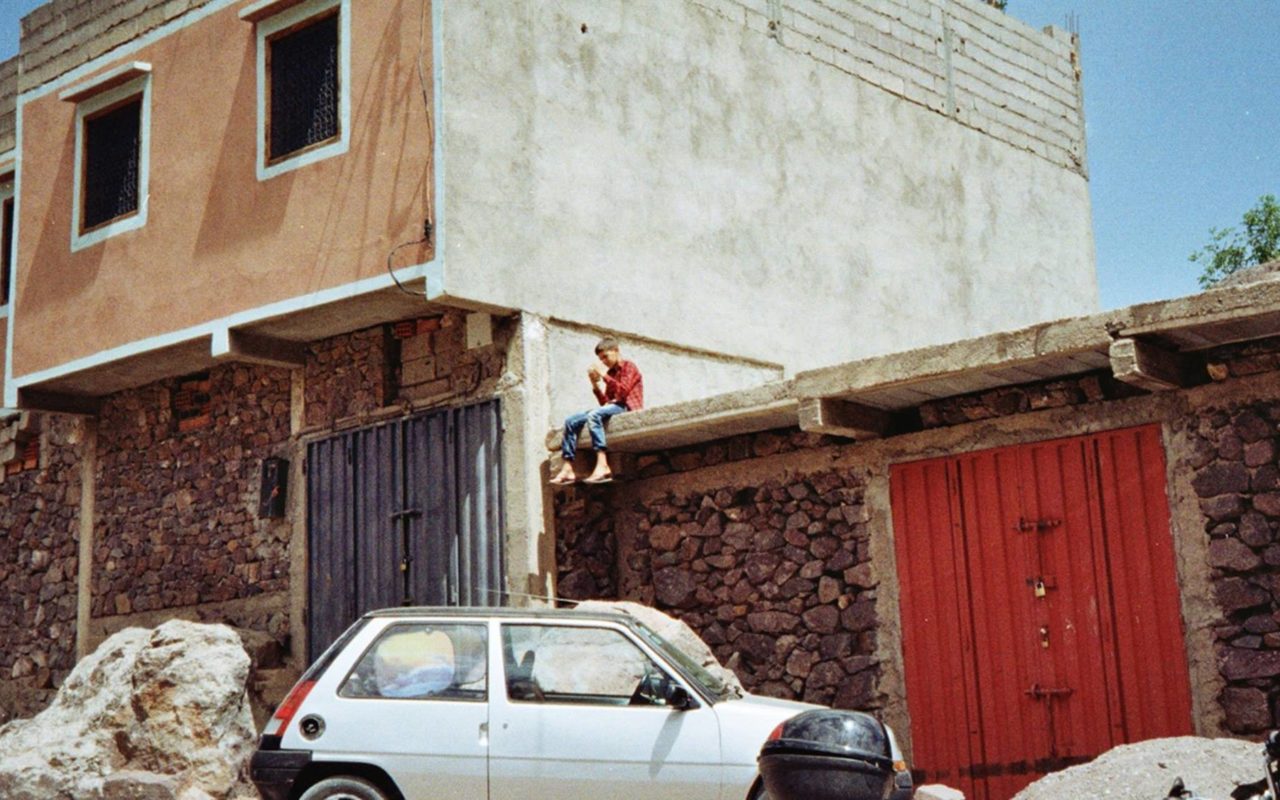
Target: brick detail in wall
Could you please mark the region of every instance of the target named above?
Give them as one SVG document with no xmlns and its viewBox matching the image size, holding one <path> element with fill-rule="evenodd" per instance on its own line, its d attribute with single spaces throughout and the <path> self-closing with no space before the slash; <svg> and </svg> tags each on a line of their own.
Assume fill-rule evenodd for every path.
<svg viewBox="0 0 1280 800">
<path fill-rule="evenodd" d="M 1085 144 L 1078 58 L 1072 39 L 1066 33 L 1050 34 L 1036 30 L 980 2 L 945 0 L 787 0 L 769 4 L 740 0 L 690 0 L 708 10 L 769 37 L 780 46 L 823 63 L 1004 142 L 1082 174 L 1085 170 Z"/>
<path fill-rule="evenodd" d="M 465 338 L 465 314 L 452 311 L 443 314 L 365 329 L 312 344 L 305 375 L 305 423 L 307 427 L 330 427 L 401 403 L 407 408 L 435 407 L 493 397 L 505 367 L 505 355 L 515 324 L 513 320 L 497 320 L 492 343 L 467 349 Z"/>
<path fill-rule="evenodd" d="M 23 715 L 41 707 L 74 664 L 76 626 L 81 440 L 79 422 L 50 416 L 36 420 L 47 446 L 43 465 L 0 479 L 0 577 L 0 595 L 7 599 L 0 607 L 0 683 L 13 683 L 21 690 L 0 713 Z"/>
<path fill-rule="evenodd" d="M 1280 468 L 1276 462 L 1280 446 L 1280 401 L 1210 410 L 1182 423 L 1190 427 L 1192 486 L 1200 502 L 1213 574 L 1215 596 L 1225 621 L 1215 629 L 1220 671 L 1227 684 L 1220 699 L 1225 712 L 1227 729 L 1236 734 L 1257 734 L 1276 726 L 1280 718 Z"/>
<path fill-rule="evenodd" d="M 563 597 L 586 591 L 594 595 L 615 587 L 618 597 L 648 603 L 680 617 L 697 631 L 751 691 L 849 708 L 874 709 L 883 704 L 877 692 L 875 584 L 869 562 L 869 535 L 861 479 L 851 472 L 833 470 L 754 486 L 733 486 L 658 501 L 611 513 L 593 500 L 567 492 L 557 507 L 557 530 L 564 531 L 560 555 L 573 554 L 563 564 L 558 586 Z M 616 579 L 603 565 L 616 562 Z"/>
<path fill-rule="evenodd" d="M 465 314 L 452 311 L 439 316 L 425 318 L 399 324 L 397 334 L 399 345 L 398 393 L 401 399 L 431 405 L 492 396 L 505 366 L 505 351 L 511 332 L 511 325 L 501 321 L 491 344 L 470 348 L 466 347 Z"/>
<path fill-rule="evenodd" d="M 287 453 L 290 431 L 290 375 L 283 369 L 232 364 L 212 369 L 209 375 L 210 423 L 201 429 L 184 433 L 174 424 L 171 395 L 180 388 L 181 379 L 171 379 L 108 397 L 99 422 L 92 614 L 94 618 L 251 597 L 288 589 L 288 520 L 258 519 L 256 512 L 262 459 Z"/>
</svg>

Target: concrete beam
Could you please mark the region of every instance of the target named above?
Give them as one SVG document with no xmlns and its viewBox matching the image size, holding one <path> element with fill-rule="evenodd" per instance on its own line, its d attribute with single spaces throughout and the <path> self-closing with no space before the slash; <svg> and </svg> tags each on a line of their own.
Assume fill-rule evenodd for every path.
<svg viewBox="0 0 1280 800">
<path fill-rule="evenodd" d="M 775 382 L 758 388 L 622 414 L 611 418 L 606 429 L 610 451 L 641 452 L 699 443 L 714 439 L 796 425 L 797 403 L 791 395 L 789 382 Z M 547 450 L 559 451 L 562 432 L 557 428 L 550 431 L 546 438 Z M 584 430 L 580 438 L 580 447 L 589 449 L 590 441 Z"/>
<path fill-rule="evenodd" d="M 861 390 L 886 388 L 907 385 L 1031 363 L 1043 358 L 1091 351 L 1104 354 L 1111 340 L 1106 331 L 1107 316 L 1096 315 L 1046 323 L 1010 332 L 998 333 L 941 345 L 926 347 L 798 373 L 794 379 L 796 395 L 801 398 L 827 398 L 853 395 Z"/>
<path fill-rule="evenodd" d="M 19 407 L 25 410 L 42 411 L 80 416 L 95 417 L 99 414 L 102 402 L 101 398 L 83 395 L 19 388 L 18 393 Z"/>
<path fill-rule="evenodd" d="M 1151 344 L 1130 338 L 1120 338 L 1111 343 L 1109 352 L 1112 371 L 1116 379 L 1152 392 L 1158 392 L 1188 386 L 1190 370 L 1186 358 L 1179 353 L 1159 348 Z"/>
<path fill-rule="evenodd" d="M 304 366 L 307 352 L 307 344 L 259 334 L 227 329 L 223 331 L 216 331 L 212 337 L 211 354 L 215 360 L 246 362 L 293 369 Z"/>
<path fill-rule="evenodd" d="M 1118 328 L 1120 335 L 1127 337 L 1139 335 L 1176 332 L 1184 328 L 1210 327 L 1218 325 L 1237 326 L 1251 318 L 1271 317 L 1280 311 L 1280 281 L 1275 278 L 1242 285 L 1221 287 L 1184 297 L 1135 305 L 1122 310 L 1124 324 Z M 1212 343 L 1216 345 L 1226 343 L 1227 338 L 1217 335 Z"/>
<path fill-rule="evenodd" d="M 890 432 L 892 422 L 890 413 L 885 410 L 853 402 L 833 399 L 808 399 L 800 402 L 798 411 L 799 425 L 802 431 L 833 435 L 859 440 L 885 436 Z"/>
</svg>

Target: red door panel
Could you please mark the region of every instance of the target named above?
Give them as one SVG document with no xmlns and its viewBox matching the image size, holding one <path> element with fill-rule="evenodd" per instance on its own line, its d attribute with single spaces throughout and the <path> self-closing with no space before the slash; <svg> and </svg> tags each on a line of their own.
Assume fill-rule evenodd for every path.
<svg viewBox="0 0 1280 800">
<path fill-rule="evenodd" d="M 950 735 L 918 737 L 913 746 L 916 758 L 936 766 L 938 781 L 959 777 L 948 769 L 980 760 L 980 754 L 973 749 L 978 735 L 977 698 L 969 689 L 975 682 L 972 637 L 972 621 L 968 605 L 956 602 L 959 593 L 967 593 L 967 570 L 964 566 L 959 514 L 953 491 L 929 491 L 930 486 L 949 486 L 948 467 L 944 462 L 930 462 L 913 471 L 912 480 L 891 482 L 892 501 L 897 520 L 912 529 L 933 533 L 901 542 L 898 556 L 918 565 L 919 579 L 901 585 L 902 603 L 913 608 L 913 624 L 903 629 L 904 647 L 915 654 L 918 668 L 906 674 L 908 697 L 920 697 L 921 707 L 930 711 L 932 723 Z"/>
<path fill-rule="evenodd" d="M 1114 606 L 1116 652 L 1120 665 L 1125 741 L 1192 733 L 1189 677 L 1171 537 L 1149 534 L 1169 530 L 1169 512 L 1165 494 L 1151 491 L 1151 486 L 1164 486 L 1166 479 L 1163 450 L 1156 427 L 1108 433 L 1097 438 L 1096 447 L 1101 478 L 1103 516 Z"/>
<path fill-rule="evenodd" d="M 904 657 L 915 766 L 927 781 L 945 782 L 980 800 L 1007 799 L 1040 774 L 1091 758 L 1119 743 L 1191 732 L 1189 685 L 1168 520 L 1163 453 L 1158 427 L 1152 426 L 898 465 L 891 468 L 891 497 L 901 590 Z"/>
</svg>

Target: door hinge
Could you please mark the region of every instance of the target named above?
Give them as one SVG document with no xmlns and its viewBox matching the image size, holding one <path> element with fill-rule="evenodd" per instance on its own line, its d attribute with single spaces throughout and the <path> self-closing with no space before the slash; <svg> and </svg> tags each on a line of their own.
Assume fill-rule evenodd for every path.
<svg viewBox="0 0 1280 800">
<path fill-rule="evenodd" d="M 1025 694 L 1035 700 L 1050 699 L 1057 697 L 1066 697 L 1073 693 L 1074 689 L 1067 687 L 1042 687 L 1037 683 L 1027 690 L 1025 690 Z"/>
<path fill-rule="evenodd" d="M 1043 532 L 1062 525 L 1062 520 L 1049 518 L 1039 519 L 1033 520 L 1020 517 L 1018 521 L 1014 526 L 1014 530 L 1021 532 Z"/>
</svg>

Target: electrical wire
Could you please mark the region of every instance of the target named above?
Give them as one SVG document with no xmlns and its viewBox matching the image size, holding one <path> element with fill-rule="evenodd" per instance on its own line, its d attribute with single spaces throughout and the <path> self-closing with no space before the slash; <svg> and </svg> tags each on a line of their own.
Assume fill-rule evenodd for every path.
<svg viewBox="0 0 1280 800">
<path fill-rule="evenodd" d="M 424 225 L 424 236 L 415 240 L 398 244 L 389 251 L 386 258 L 386 269 L 400 291 L 411 296 L 425 298 L 429 295 L 426 290 L 419 292 L 407 288 L 396 275 L 392 262 L 396 253 L 405 248 L 430 243 L 433 236 L 434 216 L 433 188 L 434 184 L 435 160 L 435 149 L 434 116 L 426 79 L 425 58 L 425 36 L 427 12 L 431 0 L 423 0 L 420 17 L 418 51 L 416 67 L 420 91 L 426 118 L 428 163 L 424 195 L 424 203 L 426 211 Z"/>
</svg>

